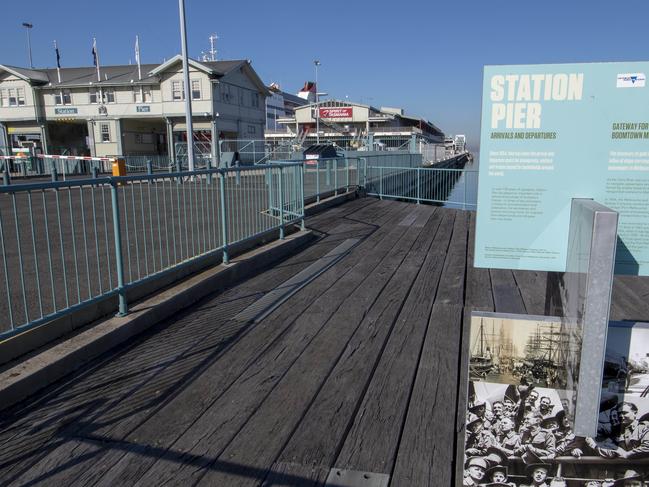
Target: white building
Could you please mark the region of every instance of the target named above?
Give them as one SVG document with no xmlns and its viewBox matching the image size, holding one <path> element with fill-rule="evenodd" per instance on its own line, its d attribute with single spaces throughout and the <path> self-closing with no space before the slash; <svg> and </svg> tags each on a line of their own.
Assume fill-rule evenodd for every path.
<svg viewBox="0 0 649 487">
<path fill-rule="evenodd" d="M 33 145 L 38 153 L 90 155 L 94 156 L 175 154 L 174 144 L 185 141 L 185 96 L 181 57 L 177 55 L 164 63 L 141 65 L 141 79 L 136 65 L 102 66 L 98 75 L 96 67 L 60 68 L 60 80 L 56 69 L 30 69 L 0 65 L 0 147 L 16 148 Z M 265 98 L 270 93 L 247 60 L 204 62 L 190 60 L 190 92 L 192 101 L 194 141 L 215 158 L 217 152 L 211 140 L 264 138 Z"/>
</svg>

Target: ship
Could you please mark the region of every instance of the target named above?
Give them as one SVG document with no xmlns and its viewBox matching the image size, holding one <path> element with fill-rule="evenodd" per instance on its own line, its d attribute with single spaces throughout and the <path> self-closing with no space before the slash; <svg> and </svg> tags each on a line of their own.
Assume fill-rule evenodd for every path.
<svg viewBox="0 0 649 487">
<path fill-rule="evenodd" d="M 494 370 L 495 366 L 493 356 L 487 340 L 484 325 L 484 321 L 481 317 L 480 322 L 480 326 L 478 339 L 475 345 L 475 349 L 471 354 L 469 365 L 469 371 L 471 379 L 480 378 L 485 378 L 488 374 Z"/>
</svg>

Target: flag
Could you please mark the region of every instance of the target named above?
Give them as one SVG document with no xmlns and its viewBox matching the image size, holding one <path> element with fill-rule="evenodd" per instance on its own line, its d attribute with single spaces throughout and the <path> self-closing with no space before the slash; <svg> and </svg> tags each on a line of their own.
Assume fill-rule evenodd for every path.
<svg viewBox="0 0 649 487">
<path fill-rule="evenodd" d="M 54 42 L 55 52 L 56 54 L 57 68 L 61 69 L 60 58 L 60 52 L 57 46 L 57 44 L 55 40 Z"/>
<path fill-rule="evenodd" d="M 136 63 L 138 67 L 138 79 L 142 80 L 141 70 L 140 55 L 139 36 L 136 35 L 135 46 L 135 57 Z"/>
<path fill-rule="evenodd" d="M 93 65 L 96 66 L 98 65 L 97 58 L 96 40 L 94 38 L 93 41 L 92 53 L 93 57 Z"/>
</svg>

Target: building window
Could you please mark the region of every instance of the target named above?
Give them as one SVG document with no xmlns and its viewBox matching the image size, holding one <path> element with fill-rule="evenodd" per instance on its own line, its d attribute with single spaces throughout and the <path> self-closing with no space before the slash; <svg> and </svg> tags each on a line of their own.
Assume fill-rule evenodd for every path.
<svg viewBox="0 0 649 487">
<path fill-rule="evenodd" d="M 25 104 L 25 92 L 24 88 L 18 88 L 17 91 L 17 96 L 18 106 L 24 106 Z"/>
<path fill-rule="evenodd" d="M 11 107 L 18 106 L 16 91 L 16 89 L 12 88 L 8 89 L 9 95 L 9 106 Z"/>
<path fill-rule="evenodd" d="M 201 91 L 200 80 L 192 80 L 191 83 L 192 95 L 192 99 L 195 100 L 200 100 L 201 98 Z"/>
<path fill-rule="evenodd" d="M 4 107 L 8 107 L 9 105 L 9 98 L 8 91 L 7 89 L 3 89 L 1 90 L 0 91 L 0 106 Z"/>
<path fill-rule="evenodd" d="M 134 87 L 133 89 L 134 103 L 151 103 L 152 99 L 151 90 L 151 86 L 140 86 L 138 87 Z"/>
<path fill-rule="evenodd" d="M 184 98 L 184 88 L 183 84 L 185 84 L 181 81 L 172 81 L 172 100 L 174 101 L 183 100 Z"/>
<path fill-rule="evenodd" d="M 97 89 L 95 88 L 94 88 L 89 91 L 89 103 L 92 104 L 97 104 L 99 100 L 99 94 Z"/>
<path fill-rule="evenodd" d="M 115 94 L 114 89 L 102 89 L 102 103 L 106 104 L 111 103 L 115 103 Z"/>
<path fill-rule="evenodd" d="M 59 90 L 61 91 L 55 93 L 54 96 L 55 105 L 69 105 L 72 103 L 70 90 Z"/>
<path fill-rule="evenodd" d="M 111 142 L 110 135 L 110 128 L 108 123 L 100 123 L 100 128 L 101 142 Z"/>
</svg>

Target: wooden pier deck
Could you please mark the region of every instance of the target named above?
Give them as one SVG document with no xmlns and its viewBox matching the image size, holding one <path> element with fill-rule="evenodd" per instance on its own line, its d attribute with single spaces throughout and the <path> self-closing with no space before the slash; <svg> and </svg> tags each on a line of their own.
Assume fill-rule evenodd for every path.
<svg viewBox="0 0 649 487">
<path fill-rule="evenodd" d="M 0 424 L 0 485 L 60 485 L 115 486 L 119 485 L 322 486 L 332 467 L 390 475 L 390 486 L 453 486 L 456 432 L 463 427 L 464 410 L 459 390 L 463 331 L 470 309 L 519 313 L 544 314 L 546 277 L 541 273 L 478 269 L 472 267 L 473 213 L 369 198 L 361 198 L 329 210 L 308 220 L 308 226 L 321 234 L 320 239 L 291 258 L 165 322 L 124 349 L 116 351 L 2 416 Z M 343 243 L 355 243 L 350 252 L 255 324 L 236 316 Z M 649 319 L 649 285 L 644 279 L 616 279 L 612 319 Z"/>
</svg>

